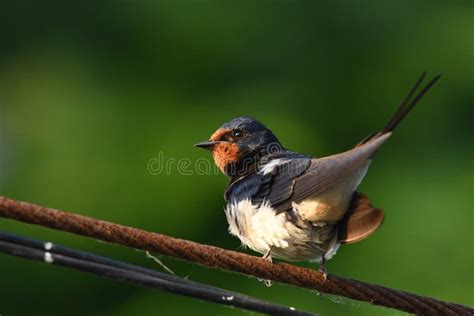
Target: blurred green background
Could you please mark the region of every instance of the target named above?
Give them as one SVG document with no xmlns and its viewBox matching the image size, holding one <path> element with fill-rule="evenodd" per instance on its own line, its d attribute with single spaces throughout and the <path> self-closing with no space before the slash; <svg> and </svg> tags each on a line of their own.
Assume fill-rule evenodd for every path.
<svg viewBox="0 0 474 316">
<path fill-rule="evenodd" d="M 199 175 L 194 170 L 197 161 L 210 161 L 210 154 L 192 147 L 195 142 L 206 139 L 222 123 L 240 114 L 252 115 L 270 126 L 287 148 L 321 157 L 344 150 L 383 126 L 423 70 L 444 76 L 379 153 L 360 189 L 387 212 L 385 223 L 374 236 L 357 244 L 342 247 L 327 268 L 332 273 L 468 305 L 474 305 L 473 189 L 474 179 L 473 121 L 474 117 L 474 3 L 470 1 L 183 1 L 155 1 L 49 2 L 3 2 L 0 12 L 0 194 L 14 198 L 239 251 L 239 241 L 228 235 L 221 196 L 228 180 L 221 174 Z M 241 311 L 124 284 L 52 266 L 0 255 L 0 315 L 189 315 L 198 312 L 215 315 L 241 315 Z M 397 315 L 402 313 L 278 284 L 268 287 L 254 279 L 160 257 L 178 275 L 324 315 Z M 30 236 L 160 269 L 142 252 L 0 218 L 0 230 Z M 164 159 L 190 159 L 192 175 L 182 174 L 174 164 L 168 173 L 151 174 L 147 165 L 162 154 Z"/>
</svg>

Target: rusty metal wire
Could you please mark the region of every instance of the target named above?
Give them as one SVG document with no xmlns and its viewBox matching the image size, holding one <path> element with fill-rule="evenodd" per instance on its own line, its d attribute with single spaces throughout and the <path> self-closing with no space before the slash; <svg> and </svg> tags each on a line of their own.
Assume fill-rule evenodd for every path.
<svg viewBox="0 0 474 316">
<path fill-rule="evenodd" d="M 246 274 L 261 278 L 289 284 L 326 293 L 345 297 L 355 300 L 363 301 L 376 305 L 392 308 L 419 315 L 474 315 L 474 309 L 464 306 L 377 285 L 330 275 L 325 278 L 323 274 L 317 271 L 282 263 L 273 264 L 266 260 L 240 253 L 181 239 L 95 219 L 13 200 L 5 197 L 0 197 L 0 217 L 3 217 L 64 231 L 105 241 L 119 244 L 138 249 L 146 250 L 197 263 L 213 268 L 219 268 L 224 270 Z"/>
</svg>

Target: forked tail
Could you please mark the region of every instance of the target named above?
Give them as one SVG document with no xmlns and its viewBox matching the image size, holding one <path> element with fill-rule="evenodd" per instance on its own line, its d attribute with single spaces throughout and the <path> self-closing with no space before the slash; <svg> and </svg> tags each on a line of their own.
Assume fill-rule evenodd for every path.
<svg viewBox="0 0 474 316">
<path fill-rule="evenodd" d="M 382 223 L 384 218 L 384 214 L 382 210 L 374 207 L 365 195 L 355 192 L 352 198 L 349 210 L 338 224 L 338 243 L 354 243 L 366 238 L 375 232 L 379 228 Z M 402 102 L 398 109 L 383 130 L 371 135 L 358 144 L 356 147 L 363 145 L 373 140 L 372 146 L 375 142 L 379 140 L 378 147 L 384 142 L 380 142 L 382 135 L 389 133 L 400 123 L 407 114 L 419 101 L 423 96 L 434 84 L 440 78 L 440 74 L 436 76 L 415 96 L 416 91 L 427 74 L 423 73 Z M 364 146 L 371 146 L 369 144 Z M 373 152 L 378 148 L 377 146 Z"/>
<path fill-rule="evenodd" d="M 437 82 L 441 75 L 439 74 L 432 79 L 419 93 L 415 95 L 415 93 L 426 76 L 426 72 L 424 72 L 417 81 L 408 94 L 404 99 L 400 105 L 395 113 L 387 124 L 382 131 L 373 134 L 364 139 L 363 141 L 358 144 L 359 145 L 363 144 L 379 136 L 389 132 L 393 131 L 396 127 L 403 119 L 415 106 L 431 87 Z"/>
<path fill-rule="evenodd" d="M 381 132 L 383 134 L 392 131 L 415 106 L 423 96 L 438 80 L 442 76 L 438 74 L 439 75 L 435 76 L 413 99 L 413 96 L 426 75 L 426 72 L 424 72 L 412 88 L 408 95 L 405 98 L 394 115 L 385 127 Z"/>
</svg>

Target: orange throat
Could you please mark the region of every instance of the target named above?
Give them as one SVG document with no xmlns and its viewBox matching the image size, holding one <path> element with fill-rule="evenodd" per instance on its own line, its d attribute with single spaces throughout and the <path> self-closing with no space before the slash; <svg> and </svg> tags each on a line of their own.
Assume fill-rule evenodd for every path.
<svg viewBox="0 0 474 316">
<path fill-rule="evenodd" d="M 222 142 L 224 143 L 217 144 L 212 151 L 212 153 L 215 163 L 222 172 L 225 173 L 225 168 L 232 163 L 238 162 L 239 156 L 239 148 L 237 144 L 229 142 Z"/>
</svg>

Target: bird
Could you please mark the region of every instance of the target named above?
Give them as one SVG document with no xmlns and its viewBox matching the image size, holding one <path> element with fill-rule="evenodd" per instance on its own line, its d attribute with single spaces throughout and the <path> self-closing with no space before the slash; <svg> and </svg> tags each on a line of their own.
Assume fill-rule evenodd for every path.
<svg viewBox="0 0 474 316">
<path fill-rule="evenodd" d="M 398 125 L 432 86 L 438 81 L 440 75 L 435 76 L 420 92 L 415 94 L 426 75 L 425 71 L 413 86 L 383 129 L 368 136 L 351 149 L 341 153 L 320 158 L 310 156 L 291 151 L 284 147 L 272 131 L 256 119 L 248 116 L 240 116 L 225 123 L 212 134 L 209 140 L 194 144 L 197 147 L 209 150 L 217 167 L 230 179 L 224 194 L 225 202 L 225 213 L 229 226 L 229 233 L 239 238 L 243 245 L 263 255 L 265 259 L 272 261 L 273 257 L 289 261 L 309 261 L 319 263 L 321 272 L 326 273 L 326 262 L 334 256 L 341 245 L 359 242 L 373 234 L 381 225 L 385 216 L 382 209 L 374 207 L 366 195 L 356 190 L 364 177 L 375 154 L 390 136 Z"/>
</svg>

